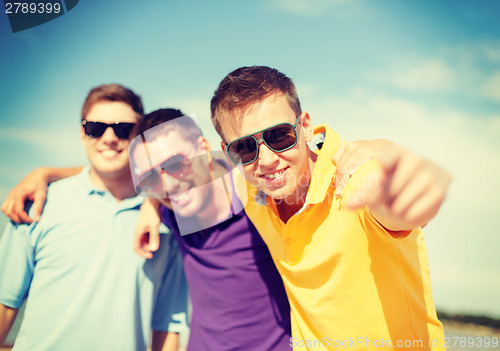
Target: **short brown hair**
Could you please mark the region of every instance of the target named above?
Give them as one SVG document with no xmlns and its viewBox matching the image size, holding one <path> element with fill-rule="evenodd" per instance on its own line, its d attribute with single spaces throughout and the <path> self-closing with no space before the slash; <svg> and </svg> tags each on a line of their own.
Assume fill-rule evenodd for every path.
<svg viewBox="0 0 500 351">
<path fill-rule="evenodd" d="M 140 97 L 131 90 L 119 84 L 105 84 L 93 88 L 88 94 L 82 107 L 81 116 L 81 120 L 83 121 L 94 104 L 101 101 L 122 102 L 128 105 L 137 113 L 141 116 L 143 115 L 143 105 Z"/>
<path fill-rule="evenodd" d="M 223 140 L 225 140 L 221 126 L 221 122 L 224 113 L 228 113 L 235 109 L 240 109 L 256 103 L 273 94 L 283 94 L 287 99 L 296 116 L 300 116 L 302 112 L 300 104 L 293 81 L 284 74 L 277 70 L 266 66 L 253 66 L 249 67 L 241 67 L 228 74 L 220 83 L 211 100 L 211 116 L 212 122 L 216 130 Z"/>
<path fill-rule="evenodd" d="M 149 113 L 142 118 L 136 125 L 131 134 L 131 139 L 134 139 L 137 135 L 142 134 L 154 127 L 162 125 L 159 130 L 165 134 L 172 130 L 179 130 L 184 138 L 194 144 L 200 136 L 202 136 L 201 130 L 193 119 L 189 117 L 181 118 L 179 117 L 185 117 L 184 113 L 180 110 L 171 108 L 166 108 L 164 109 L 159 109 Z M 160 133 L 156 133 L 157 136 Z"/>
</svg>

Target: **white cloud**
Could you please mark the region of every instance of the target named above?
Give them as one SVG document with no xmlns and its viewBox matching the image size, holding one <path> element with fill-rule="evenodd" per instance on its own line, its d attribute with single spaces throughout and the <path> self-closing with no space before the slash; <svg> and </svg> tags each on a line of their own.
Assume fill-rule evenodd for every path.
<svg viewBox="0 0 500 351">
<path fill-rule="evenodd" d="M 444 91 L 452 89 L 457 78 L 454 70 L 441 60 L 434 59 L 421 62 L 415 65 L 407 67 L 401 67 L 393 71 L 388 78 L 397 87 L 412 91 Z"/>
<path fill-rule="evenodd" d="M 342 11 L 341 15 L 353 15 L 360 12 L 361 8 L 359 5 L 360 1 L 350 0 L 272 0 L 266 5 L 271 9 L 290 13 L 301 16 L 310 17 L 321 15 L 328 13 L 336 14 L 336 11 Z"/>
<path fill-rule="evenodd" d="M 484 84 L 482 91 L 484 95 L 493 99 L 497 101 L 500 101 L 500 71 L 495 74 L 494 74 L 489 78 L 488 78 Z"/>
<path fill-rule="evenodd" d="M 477 50 L 473 51 L 479 58 L 484 58 L 488 61 L 495 63 L 500 63 L 500 42 L 496 41 L 498 42 L 494 42 L 479 44 Z M 464 49 L 467 50 L 467 48 Z"/>
<path fill-rule="evenodd" d="M 5 141 L 12 141 L 29 144 L 38 145 L 39 147 L 46 148 L 47 152 L 58 150 L 60 150 L 61 145 L 80 145 L 78 130 L 68 129 L 56 129 L 52 128 L 44 130 L 45 129 L 32 129 L 17 127 L 5 127 L 0 130 L 0 140 Z"/>
<path fill-rule="evenodd" d="M 500 62 L 500 43 L 499 45 L 493 46 L 488 46 L 484 49 L 486 57 L 490 60 L 494 62 Z"/>
<path fill-rule="evenodd" d="M 490 42 L 492 43 L 472 44 L 449 48 L 442 48 L 434 57 L 425 57 L 420 59 L 408 58 L 401 64 L 382 73 L 378 72 L 372 75 L 373 82 L 384 85 L 393 86 L 410 92 L 453 93 L 479 98 L 487 98 L 500 102 L 500 42 Z"/>
<path fill-rule="evenodd" d="M 7 152 L 3 153 L 0 162 L 2 169 L 1 175 L 10 179 L 15 179 L 19 180 L 26 175 L 27 171 L 39 165 L 54 166 L 61 166 L 66 165 L 71 166 L 85 163 L 86 159 L 84 150 L 79 138 L 78 129 L 32 129 L 17 127 L 5 127 L 0 130 L 0 144 Z M 10 150 L 17 150 L 17 156 L 13 165 L 11 161 L 7 161 L 7 157 Z M 34 154 L 38 155 L 35 160 Z"/>
</svg>

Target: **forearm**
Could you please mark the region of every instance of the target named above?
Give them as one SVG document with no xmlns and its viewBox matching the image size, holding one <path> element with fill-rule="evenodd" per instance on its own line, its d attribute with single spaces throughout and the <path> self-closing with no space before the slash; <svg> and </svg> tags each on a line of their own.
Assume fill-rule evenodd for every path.
<svg viewBox="0 0 500 351">
<path fill-rule="evenodd" d="M 161 223 L 160 202 L 156 199 L 147 198 L 142 204 L 138 220 L 134 232 L 134 240 L 133 245 L 134 251 L 142 257 L 149 259 L 153 257 L 152 253 L 158 249 L 160 244 L 159 233 L 159 227 Z"/>
<path fill-rule="evenodd" d="M 154 198 L 146 198 L 143 203 L 142 207 L 150 207 L 160 218 L 161 213 L 160 212 L 161 204 L 158 199 Z"/>
<path fill-rule="evenodd" d="M 3 346 L 17 314 L 18 309 L 11 308 L 4 305 L 0 304 L 0 346 Z"/>
<path fill-rule="evenodd" d="M 152 338 L 152 346 L 151 351 L 177 351 L 179 346 L 179 334 L 170 332 L 158 331 L 153 331 Z"/>
</svg>

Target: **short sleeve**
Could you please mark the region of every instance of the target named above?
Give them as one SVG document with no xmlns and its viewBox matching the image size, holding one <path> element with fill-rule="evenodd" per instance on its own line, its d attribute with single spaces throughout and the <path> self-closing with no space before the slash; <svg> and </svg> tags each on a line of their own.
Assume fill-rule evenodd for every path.
<svg viewBox="0 0 500 351">
<path fill-rule="evenodd" d="M 27 224 L 15 224 L 10 222 L 7 226 L 0 241 L 0 303 L 9 307 L 18 309 L 26 297 L 28 293 L 34 271 L 35 257 L 34 248 L 30 240 L 30 233 L 36 227 L 37 223 Z"/>
<path fill-rule="evenodd" d="M 188 331 L 187 319 L 188 299 L 187 284 L 179 251 L 176 239 L 171 235 L 162 235 L 169 243 L 162 243 L 161 245 L 171 245 L 166 263 L 167 265 L 160 289 L 154 308 L 152 324 L 152 329 L 158 331 L 179 332 Z"/>
</svg>

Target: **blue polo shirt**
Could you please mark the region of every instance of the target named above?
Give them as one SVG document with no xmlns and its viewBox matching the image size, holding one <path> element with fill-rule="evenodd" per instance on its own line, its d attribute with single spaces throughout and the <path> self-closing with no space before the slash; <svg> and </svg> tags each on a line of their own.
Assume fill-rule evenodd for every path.
<svg viewBox="0 0 500 351">
<path fill-rule="evenodd" d="M 188 346 L 188 351 L 246 351 L 250 350 L 291 351 L 290 340 L 290 308 L 282 281 L 265 244 L 254 226 L 244 212 L 233 188 L 232 208 L 237 214 L 231 214 L 228 219 L 216 225 L 191 234 L 180 235 L 174 213 L 163 206 L 162 210 L 162 220 L 176 235 L 183 258 L 185 272 L 188 282 L 193 310 L 192 314 L 190 335 Z M 226 201 L 225 193 L 219 196 L 215 195 L 221 201 Z M 228 169 L 227 163 L 221 162 Z"/>
<path fill-rule="evenodd" d="M 18 309 L 27 298 L 24 318 L 13 350 L 146 350 L 151 329 L 175 332 L 186 331 L 187 288 L 177 245 L 172 234 L 161 235 L 161 247 L 152 260 L 145 260 L 132 251 L 133 232 L 143 198 L 137 197 L 129 198 L 118 203 L 109 192 L 96 189 L 90 181 L 88 167 L 78 175 L 53 183 L 49 188 L 44 212 L 39 223 L 15 225 L 9 224 L 0 242 L 0 303 Z"/>
</svg>

